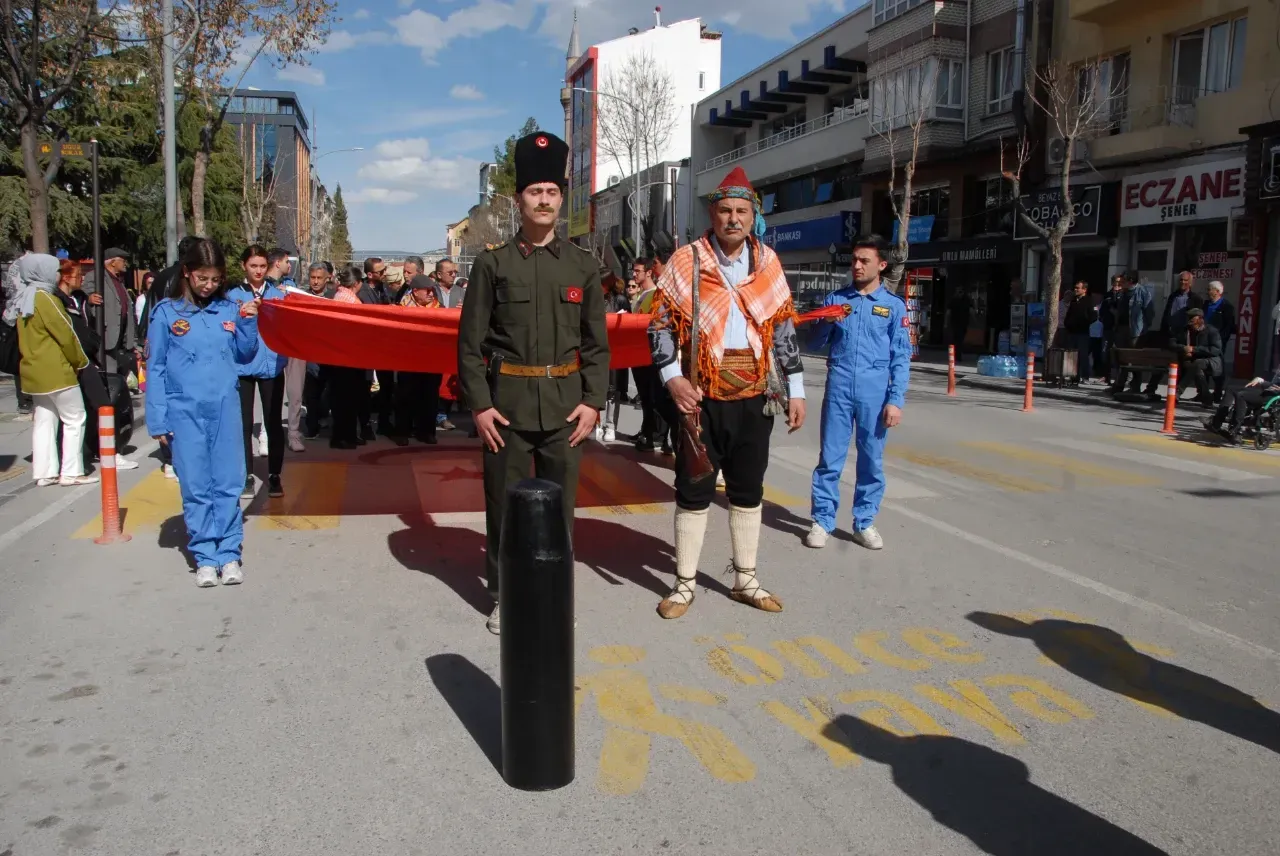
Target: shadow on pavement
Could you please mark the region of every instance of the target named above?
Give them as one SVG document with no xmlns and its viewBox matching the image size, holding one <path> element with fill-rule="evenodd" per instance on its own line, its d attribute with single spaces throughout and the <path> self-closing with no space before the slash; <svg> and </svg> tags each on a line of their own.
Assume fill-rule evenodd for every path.
<svg viewBox="0 0 1280 856">
<path fill-rule="evenodd" d="M 166 519 L 160 526 L 157 544 L 161 549 L 172 549 L 180 552 L 190 571 L 196 570 L 196 560 L 188 548 L 189 539 L 184 517 L 181 513 Z"/>
<path fill-rule="evenodd" d="M 786 507 L 766 502 L 763 509 L 762 516 L 763 523 L 768 527 L 784 534 L 793 536 L 799 540 L 803 539 L 808 532 L 812 524 L 812 520 L 807 517 L 800 517 Z M 837 527 L 830 535 L 833 539 L 855 544 L 851 533 L 844 529 Z"/>
<path fill-rule="evenodd" d="M 1125 854 L 1131 856 L 1165 853 L 1129 832 L 1030 781 L 1028 768 L 1018 759 L 973 742 L 950 736 L 920 735 L 901 737 L 851 715 L 840 715 L 823 729 L 824 735 L 849 746 L 857 754 L 890 767 L 896 787 L 931 814 L 935 820 L 969 839 L 984 853 L 1002 856 L 1080 856 L 1084 854 Z"/>
<path fill-rule="evenodd" d="M 407 569 L 434 576 L 449 587 L 465 602 L 478 612 L 486 616 L 493 610 L 494 600 L 488 592 L 485 580 L 485 534 L 468 528 L 436 526 L 424 517 L 413 514 L 400 514 L 400 520 L 408 527 L 388 535 L 388 547 L 393 557 Z"/>
<path fill-rule="evenodd" d="M 1242 491 L 1233 489 L 1213 487 L 1178 489 L 1179 493 L 1199 498 L 1212 499 L 1218 498 L 1245 499 L 1262 499 L 1280 496 L 1280 490 L 1270 490 L 1251 492 Z"/>
<path fill-rule="evenodd" d="M 430 677 L 437 689 L 497 772 L 502 773 L 501 693 L 497 683 L 486 673 L 462 655 L 452 653 L 429 656 L 424 662 Z"/>
<path fill-rule="evenodd" d="M 1161 708 L 1182 718 L 1199 722 L 1280 754 L 1280 715 L 1261 704 L 1252 696 L 1214 679 L 1139 652 L 1120 634 L 1110 628 L 1058 619 L 1043 619 L 1028 623 L 1008 616 L 975 611 L 966 616 L 970 621 L 996 633 L 1032 640 L 1043 654 L 1066 670 L 1096 685 L 1143 703 Z"/>
<path fill-rule="evenodd" d="M 622 585 L 619 579 L 628 581 L 660 597 L 666 597 L 674 584 L 674 549 L 669 542 L 620 524 L 598 518 L 580 517 L 575 521 L 574 534 L 575 560 L 584 564 L 612 585 Z M 727 596 L 729 590 L 708 573 L 699 577 L 700 585 Z M 668 575 L 673 578 L 669 584 L 657 575 Z"/>
</svg>

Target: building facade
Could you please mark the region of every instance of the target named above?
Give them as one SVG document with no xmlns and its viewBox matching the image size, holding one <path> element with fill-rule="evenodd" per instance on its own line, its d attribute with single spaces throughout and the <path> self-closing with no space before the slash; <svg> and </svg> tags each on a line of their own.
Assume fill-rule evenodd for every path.
<svg viewBox="0 0 1280 856">
<path fill-rule="evenodd" d="M 1114 184 L 1118 189 L 1118 232 L 1106 251 L 1109 272 L 1135 271 L 1156 290 L 1158 308 L 1162 308 L 1179 271 L 1191 271 L 1195 290 L 1204 295 L 1209 281 L 1220 280 L 1240 317 L 1239 332 L 1227 349 L 1237 377 L 1268 372 L 1276 349 L 1272 311 L 1277 302 L 1277 242 L 1280 238 L 1275 206 L 1279 188 L 1271 173 L 1270 150 L 1277 133 L 1272 101 L 1280 76 L 1276 7 L 1264 2 L 1221 3 L 1192 0 L 1156 3 L 1145 0 L 1072 0 L 1057 7 L 1055 54 L 1064 63 L 1088 66 L 1097 79 L 1106 108 L 1090 137 L 1070 153 L 1079 185 Z"/>
<path fill-rule="evenodd" d="M 655 165 L 689 158 L 692 106 L 720 87 L 721 35 L 710 30 L 697 18 L 666 24 L 657 19 L 651 28 L 580 50 L 577 43 L 576 21 L 567 56 L 566 84 L 561 96 L 567 110 L 569 165 L 568 233 L 576 242 L 593 232 L 591 196 Z M 671 116 L 648 116 L 642 104 L 640 112 L 649 127 L 663 127 L 666 133 L 640 130 L 640 146 L 634 145 L 635 132 L 631 126 L 635 112 L 631 103 L 618 103 L 606 93 L 637 94 L 645 89 L 634 77 L 636 70 L 647 66 L 669 76 Z"/>
<path fill-rule="evenodd" d="M 765 239 L 778 253 L 801 305 L 807 305 L 809 290 L 823 291 L 848 272 L 849 243 L 862 231 L 862 169 L 868 132 L 867 35 L 873 15 L 870 6 L 862 7 L 699 102 L 695 112 L 691 156 L 695 194 L 700 201 L 712 193 L 732 168 L 742 167 L 760 195 L 768 229 Z M 691 229 L 698 234 L 710 224 L 705 204 L 695 202 Z"/>
<path fill-rule="evenodd" d="M 281 247 L 296 255 L 305 255 L 311 243 L 314 183 L 311 166 L 311 147 L 308 122 L 295 92 L 244 89 L 236 91 L 230 100 L 225 121 L 236 128 L 243 154 L 254 161 L 254 174 L 258 181 L 268 180 L 274 173 L 275 193 L 275 236 L 261 235 L 260 239 Z"/>
</svg>

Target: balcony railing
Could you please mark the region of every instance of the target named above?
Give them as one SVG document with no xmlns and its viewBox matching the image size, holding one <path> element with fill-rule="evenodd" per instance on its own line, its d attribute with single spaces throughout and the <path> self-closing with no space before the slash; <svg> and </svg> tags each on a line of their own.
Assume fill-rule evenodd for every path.
<svg viewBox="0 0 1280 856">
<path fill-rule="evenodd" d="M 1092 136 L 1107 136 L 1165 126 L 1176 127 L 1194 127 L 1196 123 L 1196 103 L 1199 98 L 1217 93 L 1194 87 L 1172 86 L 1161 86 L 1152 89 L 1145 93 L 1127 93 L 1111 96 L 1103 102 L 1093 122 L 1094 130 Z"/>
<path fill-rule="evenodd" d="M 869 101 L 857 101 L 852 106 L 837 108 L 829 113 L 799 125 L 787 128 L 771 136 L 710 159 L 705 164 L 701 172 L 714 169 L 822 130 L 869 114 Z"/>
</svg>

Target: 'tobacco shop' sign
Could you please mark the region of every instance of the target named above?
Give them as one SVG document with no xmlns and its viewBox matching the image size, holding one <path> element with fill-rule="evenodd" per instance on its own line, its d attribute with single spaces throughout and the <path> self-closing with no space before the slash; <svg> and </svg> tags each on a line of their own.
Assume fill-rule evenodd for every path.
<svg viewBox="0 0 1280 856">
<path fill-rule="evenodd" d="M 1224 219 L 1229 216 L 1231 209 L 1243 205 L 1245 158 L 1234 159 L 1193 165 L 1174 170 L 1149 173 L 1128 177 L 1123 182 L 1120 226 L 1127 227 L 1163 223 Z"/>
</svg>

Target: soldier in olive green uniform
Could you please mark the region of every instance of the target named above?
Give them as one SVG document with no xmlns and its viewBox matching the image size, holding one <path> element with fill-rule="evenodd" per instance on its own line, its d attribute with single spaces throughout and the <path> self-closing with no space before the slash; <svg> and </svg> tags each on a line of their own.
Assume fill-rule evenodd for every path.
<svg viewBox="0 0 1280 856">
<path fill-rule="evenodd" d="M 498 598 L 499 539 L 507 490 L 531 473 L 562 485 L 566 520 L 572 528 L 582 442 L 589 436 L 605 403 L 609 358 L 603 296 L 596 262 L 588 253 L 554 235 L 554 226 L 563 200 L 567 145 L 551 134 L 539 133 L 518 140 L 514 155 L 522 229 L 511 241 L 479 254 L 473 265 L 459 330 L 459 372 L 462 394 L 473 410 L 478 432 L 486 447 L 484 462 L 487 542 L 486 573 L 489 592 Z M 500 632 L 496 606 L 487 624 L 492 633 Z"/>
</svg>

